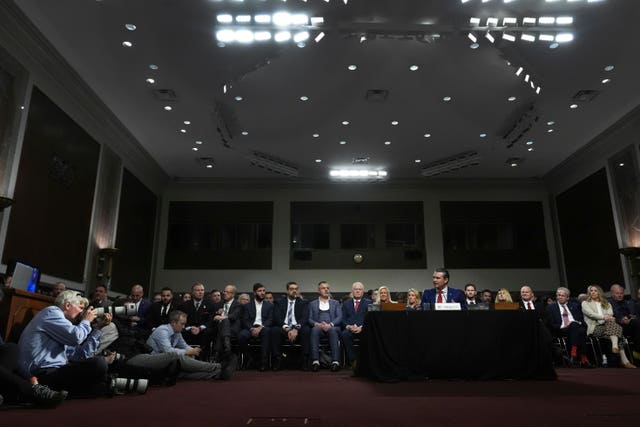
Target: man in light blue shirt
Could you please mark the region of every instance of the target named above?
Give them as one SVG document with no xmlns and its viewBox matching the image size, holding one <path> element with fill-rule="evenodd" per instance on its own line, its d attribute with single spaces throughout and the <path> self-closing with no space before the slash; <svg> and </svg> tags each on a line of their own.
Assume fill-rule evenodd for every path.
<svg viewBox="0 0 640 427">
<path fill-rule="evenodd" d="M 61 293 L 55 300 L 54 305 L 41 310 L 31 321 L 22 333 L 18 345 L 19 351 L 18 360 L 20 373 L 26 377 L 36 376 L 40 382 L 54 389 L 68 390 L 71 396 L 90 397 L 104 395 L 107 390 L 107 362 L 103 356 L 95 356 L 102 333 L 100 329 L 110 323 L 111 315 L 105 315 L 94 330 L 90 324 L 96 317 L 96 310 L 89 306 L 85 311 L 88 301 L 75 291 L 69 290 Z"/>
<path fill-rule="evenodd" d="M 183 311 L 175 310 L 169 313 L 169 323 L 158 326 L 147 340 L 147 344 L 153 351 L 149 354 L 139 354 L 133 357 L 126 362 L 128 366 L 149 369 L 156 371 L 169 370 L 172 365 L 179 361 L 179 369 L 178 378 L 193 379 L 229 379 L 233 366 L 229 365 L 222 369 L 220 364 L 201 361 L 194 358 L 201 353 L 201 347 L 190 347 L 183 338 L 182 333 L 187 321 L 187 316 Z"/>
</svg>

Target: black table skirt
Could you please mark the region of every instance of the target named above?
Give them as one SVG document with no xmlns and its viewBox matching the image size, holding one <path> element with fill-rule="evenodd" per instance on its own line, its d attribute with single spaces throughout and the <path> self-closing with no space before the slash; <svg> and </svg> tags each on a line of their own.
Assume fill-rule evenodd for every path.
<svg viewBox="0 0 640 427">
<path fill-rule="evenodd" d="M 550 351 L 549 335 L 534 313 L 521 311 L 427 311 L 423 312 L 371 312 L 367 315 L 361 340 L 357 374 L 379 381 L 389 382 L 409 380 L 440 379 L 489 380 L 496 379 L 528 379 L 551 380 L 557 378 L 552 362 Z"/>
</svg>

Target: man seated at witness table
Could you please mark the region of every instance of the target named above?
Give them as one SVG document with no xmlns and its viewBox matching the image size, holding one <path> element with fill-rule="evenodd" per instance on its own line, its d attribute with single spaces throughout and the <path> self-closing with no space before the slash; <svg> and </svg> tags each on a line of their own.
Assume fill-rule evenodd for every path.
<svg viewBox="0 0 640 427">
<path fill-rule="evenodd" d="M 432 306 L 436 303 L 445 303 L 456 302 L 461 303 L 464 298 L 464 294 L 462 290 L 451 288 L 448 285 L 450 276 L 448 271 L 444 268 L 438 268 L 434 270 L 432 279 L 434 288 L 426 289 L 423 293 L 422 300 L 423 306 L 426 302 Z"/>
<path fill-rule="evenodd" d="M 556 303 L 547 306 L 547 310 L 551 327 L 555 334 L 565 338 L 570 352 L 570 362 L 572 367 L 594 368 L 587 358 L 585 352 L 586 330 L 586 326 L 581 308 L 577 302 L 569 300 L 570 292 L 568 288 L 564 287 L 558 287 L 556 293 Z"/>
<path fill-rule="evenodd" d="M 258 282 L 253 285 L 253 293 L 254 297 L 252 301 L 245 305 L 242 326 L 241 330 L 238 337 L 238 341 L 245 360 L 245 367 L 250 365 L 253 358 L 248 346 L 251 339 L 259 340 L 261 351 L 261 358 L 258 367 L 258 371 L 265 371 L 268 366 L 268 361 L 270 350 L 270 329 L 272 324 L 273 304 L 265 300 L 264 297 L 266 291 L 264 286 Z"/>
<path fill-rule="evenodd" d="M 465 286 L 464 291 L 465 296 L 462 302 L 463 309 L 470 305 L 474 305 L 478 304 L 477 294 L 477 290 L 475 284 L 470 283 Z"/>
<path fill-rule="evenodd" d="M 340 370 L 340 352 L 339 341 L 340 327 L 342 323 L 342 311 L 339 302 L 330 298 L 330 285 L 325 281 L 321 281 L 318 285 L 318 298 L 309 303 L 309 324 L 311 328 L 310 337 L 310 350 L 312 363 L 311 370 L 317 372 L 320 367 L 319 352 L 320 336 L 328 336 L 332 360 L 330 368 L 332 372 Z"/>
<path fill-rule="evenodd" d="M 496 295 L 495 302 L 496 304 L 503 303 L 510 303 L 514 302 L 509 291 L 505 288 L 500 288 L 502 289 L 499 289 Z"/>
<path fill-rule="evenodd" d="M 352 298 L 345 301 L 342 306 L 342 316 L 344 327 L 341 335 L 343 344 L 346 352 L 346 363 L 354 369 L 357 358 L 357 353 L 354 344 L 354 337 L 360 337 L 363 329 L 365 316 L 372 301 L 364 298 L 364 285 L 360 282 L 355 282 L 352 286 Z"/>
<path fill-rule="evenodd" d="M 169 323 L 158 326 L 152 333 L 146 343 L 152 350 L 150 354 L 139 354 L 126 361 L 127 366 L 150 369 L 154 371 L 162 371 L 178 361 L 178 378 L 199 380 L 220 379 L 229 379 L 234 366 L 233 362 L 223 368 L 219 363 L 211 363 L 195 359 L 201 352 L 201 348 L 189 346 L 185 341 L 181 333 L 187 322 L 187 316 L 183 311 L 175 310 L 169 314 Z"/>
<path fill-rule="evenodd" d="M 279 298 L 274 301 L 273 319 L 271 331 L 272 353 L 272 369 L 275 371 L 282 369 L 282 345 L 285 340 L 292 344 L 297 343 L 301 344 L 302 350 L 302 368 L 306 369 L 308 365 L 309 349 L 309 335 L 310 329 L 308 323 L 308 302 L 302 299 L 298 295 L 299 285 L 293 281 L 286 284 L 286 290 L 287 294 L 286 298 Z"/>
<path fill-rule="evenodd" d="M 422 309 L 420 292 L 413 288 L 410 288 L 407 292 L 407 296 L 406 311 L 421 311 Z"/>
<path fill-rule="evenodd" d="M 587 290 L 587 299 L 581 303 L 582 310 L 587 327 L 587 334 L 597 338 L 607 337 L 611 341 L 612 353 L 619 355 L 621 366 L 625 368 L 636 368 L 628 359 L 624 350 L 619 348 L 618 342 L 623 332 L 622 326 L 617 323 L 610 302 L 605 298 L 601 287 L 594 285 L 590 285 Z"/>
<path fill-rule="evenodd" d="M 623 329 L 623 333 L 627 336 L 631 337 L 633 344 L 633 349 L 634 357 L 640 360 L 640 319 L 637 317 L 640 313 L 636 313 L 634 301 L 624 299 L 624 287 L 618 284 L 613 284 L 610 289 L 610 296 L 609 300 L 612 306 L 613 312 L 617 323 L 621 325 Z"/>
<path fill-rule="evenodd" d="M 58 295 L 53 305 L 43 309 L 30 321 L 22 333 L 18 344 L 19 352 L 19 371 L 26 378 L 37 377 L 40 383 L 44 384 L 55 390 L 67 390 L 72 397 L 94 397 L 106 395 L 107 390 L 107 379 L 108 361 L 102 356 L 95 356 L 102 334 L 101 328 L 111 323 L 111 315 L 106 313 L 93 329 L 91 325 L 97 315 L 94 307 L 87 307 L 88 301 L 75 291 L 67 290 Z"/>
</svg>

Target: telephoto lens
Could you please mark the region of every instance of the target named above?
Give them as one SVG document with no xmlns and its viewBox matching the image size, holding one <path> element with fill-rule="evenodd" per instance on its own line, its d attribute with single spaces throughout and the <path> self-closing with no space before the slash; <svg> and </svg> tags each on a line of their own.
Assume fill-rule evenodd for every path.
<svg viewBox="0 0 640 427">
<path fill-rule="evenodd" d="M 114 395 L 123 395 L 129 393 L 142 394 L 146 393 L 148 386 L 148 379 L 136 379 L 120 378 L 112 379 L 111 386 L 111 390 Z"/>
</svg>

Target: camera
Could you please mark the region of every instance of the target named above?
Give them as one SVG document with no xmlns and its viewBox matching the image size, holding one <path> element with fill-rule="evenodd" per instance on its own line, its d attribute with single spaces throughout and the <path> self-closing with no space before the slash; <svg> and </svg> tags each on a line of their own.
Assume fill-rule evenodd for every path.
<svg viewBox="0 0 640 427">
<path fill-rule="evenodd" d="M 126 302 L 121 304 L 111 304 L 104 307 L 96 307 L 95 309 L 98 317 L 102 317 L 106 313 L 110 313 L 115 317 L 116 315 L 125 316 L 134 316 L 137 314 L 136 303 Z"/>
<path fill-rule="evenodd" d="M 149 383 L 148 379 L 139 379 L 117 378 L 112 378 L 110 386 L 110 391 L 112 395 L 122 395 L 127 393 L 131 393 L 142 394 L 146 393 Z"/>
</svg>

